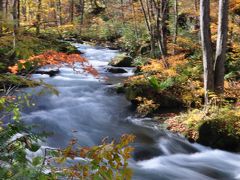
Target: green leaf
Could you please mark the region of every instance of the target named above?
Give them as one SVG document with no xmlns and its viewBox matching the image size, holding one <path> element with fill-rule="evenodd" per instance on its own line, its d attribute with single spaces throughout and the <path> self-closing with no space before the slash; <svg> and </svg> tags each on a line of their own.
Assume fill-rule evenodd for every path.
<svg viewBox="0 0 240 180">
<path fill-rule="evenodd" d="M 32 161 L 32 165 L 34 166 L 38 166 L 42 164 L 42 159 L 43 161 L 42 157 L 35 157 Z"/>
<path fill-rule="evenodd" d="M 33 152 L 35 152 L 39 150 L 41 146 L 37 144 L 31 144 L 31 145 L 28 149 Z"/>
</svg>

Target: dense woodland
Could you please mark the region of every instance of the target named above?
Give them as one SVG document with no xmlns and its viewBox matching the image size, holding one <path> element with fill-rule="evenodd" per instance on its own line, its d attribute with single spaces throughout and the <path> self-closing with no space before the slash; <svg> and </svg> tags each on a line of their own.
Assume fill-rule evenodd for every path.
<svg viewBox="0 0 240 180">
<path fill-rule="evenodd" d="M 46 136 L 33 133 L 30 127 L 22 122 L 21 111 L 26 106 L 32 107 L 31 95 L 23 92 L 26 87 L 42 86 L 44 91 L 58 95 L 57 89 L 43 81 L 31 80 L 31 74 L 46 74 L 50 76 L 57 75 L 58 71 L 43 72 L 38 69 L 47 65 L 60 67 L 68 64 L 77 74 L 87 73 L 97 78 L 101 78 L 98 72 L 78 50 L 72 43 L 84 43 L 120 50 L 120 54 L 108 64 L 117 68 L 108 70 L 113 73 L 125 73 L 124 68 L 131 67 L 135 69 L 134 75 L 127 78 L 115 87 L 117 94 L 124 94 L 134 108 L 136 117 L 141 118 L 149 117 L 164 125 L 168 131 L 182 134 L 192 143 L 196 142 L 210 147 L 239 153 L 240 149 L 240 16 L 240 0 L 106 0 L 0 0 L 0 122 L 0 179 L 45 179 L 73 178 L 82 179 L 131 179 L 133 173 L 128 167 L 128 161 L 134 150 L 129 144 L 134 141 L 134 135 L 123 135 L 119 142 L 103 140 L 102 145 L 92 147 L 74 148 L 78 143 L 73 138 L 66 149 L 48 149 L 51 158 L 47 159 L 46 155 L 29 160 L 25 150 L 36 152 L 40 147 L 38 140 Z M 79 157 L 94 159 L 86 164 L 78 163 L 60 170 L 51 164 L 64 164 L 68 158 Z M 23 134 L 17 138 L 10 140 L 17 134 Z M 46 169 L 52 172 L 46 174 Z M 80 63 L 81 67 L 74 65 Z"/>
</svg>

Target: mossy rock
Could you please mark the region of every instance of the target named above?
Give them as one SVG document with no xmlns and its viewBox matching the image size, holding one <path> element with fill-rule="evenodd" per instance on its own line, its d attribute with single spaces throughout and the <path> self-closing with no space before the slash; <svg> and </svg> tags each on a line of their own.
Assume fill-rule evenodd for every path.
<svg viewBox="0 0 240 180">
<path fill-rule="evenodd" d="M 58 49 L 57 47 L 58 51 L 63 52 L 69 54 L 83 54 L 83 53 L 79 51 L 76 47 L 67 42 L 61 42 L 60 44 L 59 42 Z"/>
<path fill-rule="evenodd" d="M 151 48 L 150 44 L 145 44 L 141 46 L 138 51 L 139 54 L 144 55 L 149 54 L 151 50 Z"/>
<path fill-rule="evenodd" d="M 109 64 L 110 65 L 116 67 L 133 67 L 133 58 L 129 56 L 125 53 L 123 53 L 118 55 L 114 58 L 113 58 Z"/>
<path fill-rule="evenodd" d="M 199 129 L 199 137 L 197 140 L 197 142 L 202 144 L 206 146 L 211 146 L 209 147 L 216 148 L 231 151 L 235 152 L 239 152 L 240 150 L 240 135 L 234 132 L 235 128 L 234 126 L 231 126 L 231 122 L 227 122 L 219 120 L 210 120 L 212 121 L 208 121 L 202 124 Z"/>
<path fill-rule="evenodd" d="M 183 103 L 174 96 L 172 96 L 168 93 L 159 93 L 149 86 L 147 85 L 143 85 L 141 86 L 129 86 L 125 87 L 125 92 L 127 99 L 133 103 L 135 106 L 138 102 L 136 100 L 137 97 L 144 97 L 148 99 L 153 99 L 156 103 L 160 105 L 161 108 L 168 108 L 183 107 Z"/>
</svg>

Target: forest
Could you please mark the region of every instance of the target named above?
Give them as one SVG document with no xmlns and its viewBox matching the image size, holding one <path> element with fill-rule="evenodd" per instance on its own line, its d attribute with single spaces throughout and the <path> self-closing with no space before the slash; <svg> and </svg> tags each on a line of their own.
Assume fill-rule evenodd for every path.
<svg viewBox="0 0 240 180">
<path fill-rule="evenodd" d="M 0 179 L 19 180 L 91 179 L 98 180 L 209 180 L 219 179 L 228 180 L 240 179 L 240 0 L 0 0 Z"/>
</svg>

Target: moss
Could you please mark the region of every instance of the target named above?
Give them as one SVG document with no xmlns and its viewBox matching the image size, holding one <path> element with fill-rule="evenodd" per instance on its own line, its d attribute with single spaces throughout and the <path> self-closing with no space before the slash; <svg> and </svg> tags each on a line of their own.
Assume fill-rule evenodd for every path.
<svg viewBox="0 0 240 180">
<path fill-rule="evenodd" d="M 17 36 L 16 41 L 16 47 L 17 48 L 13 49 L 13 40 L 12 36 L 5 36 L 1 37 L 0 42 L 0 57 L 1 61 L 0 68 L 0 72 L 6 72 L 8 66 L 15 64 L 17 60 L 22 59 L 26 59 L 34 55 L 40 54 L 47 50 L 53 50 L 61 52 L 69 53 L 79 53 L 79 52 L 76 47 L 72 46 L 70 43 L 57 40 L 57 39 L 50 37 L 43 36 L 39 37 L 35 37 L 30 34 L 23 34 L 25 35 L 21 35 Z"/>
<path fill-rule="evenodd" d="M 34 81 L 23 77 L 12 74 L 1 74 L 0 77 L 0 87 L 1 89 L 6 88 L 11 86 L 11 87 L 15 86 L 16 87 L 33 87 L 41 85 L 41 83 L 39 82 Z"/>
<path fill-rule="evenodd" d="M 215 148 L 218 148 L 231 151 L 240 151 L 240 107 L 238 106 L 234 107 L 234 106 L 227 105 L 222 107 L 209 107 L 209 109 L 205 109 L 201 110 L 195 109 L 190 111 L 186 113 L 182 113 L 182 114 L 166 121 L 169 130 L 180 133 L 184 135 L 189 139 L 196 141 L 201 144 Z"/>
<path fill-rule="evenodd" d="M 235 132 L 237 127 L 234 127 L 235 122 L 230 121 L 228 120 L 222 121 L 218 119 L 214 120 L 211 120 L 204 123 L 198 128 L 199 138 L 198 136 L 197 142 L 210 147 L 222 149 L 230 151 L 240 151 L 240 136 L 239 134 Z"/>
</svg>

